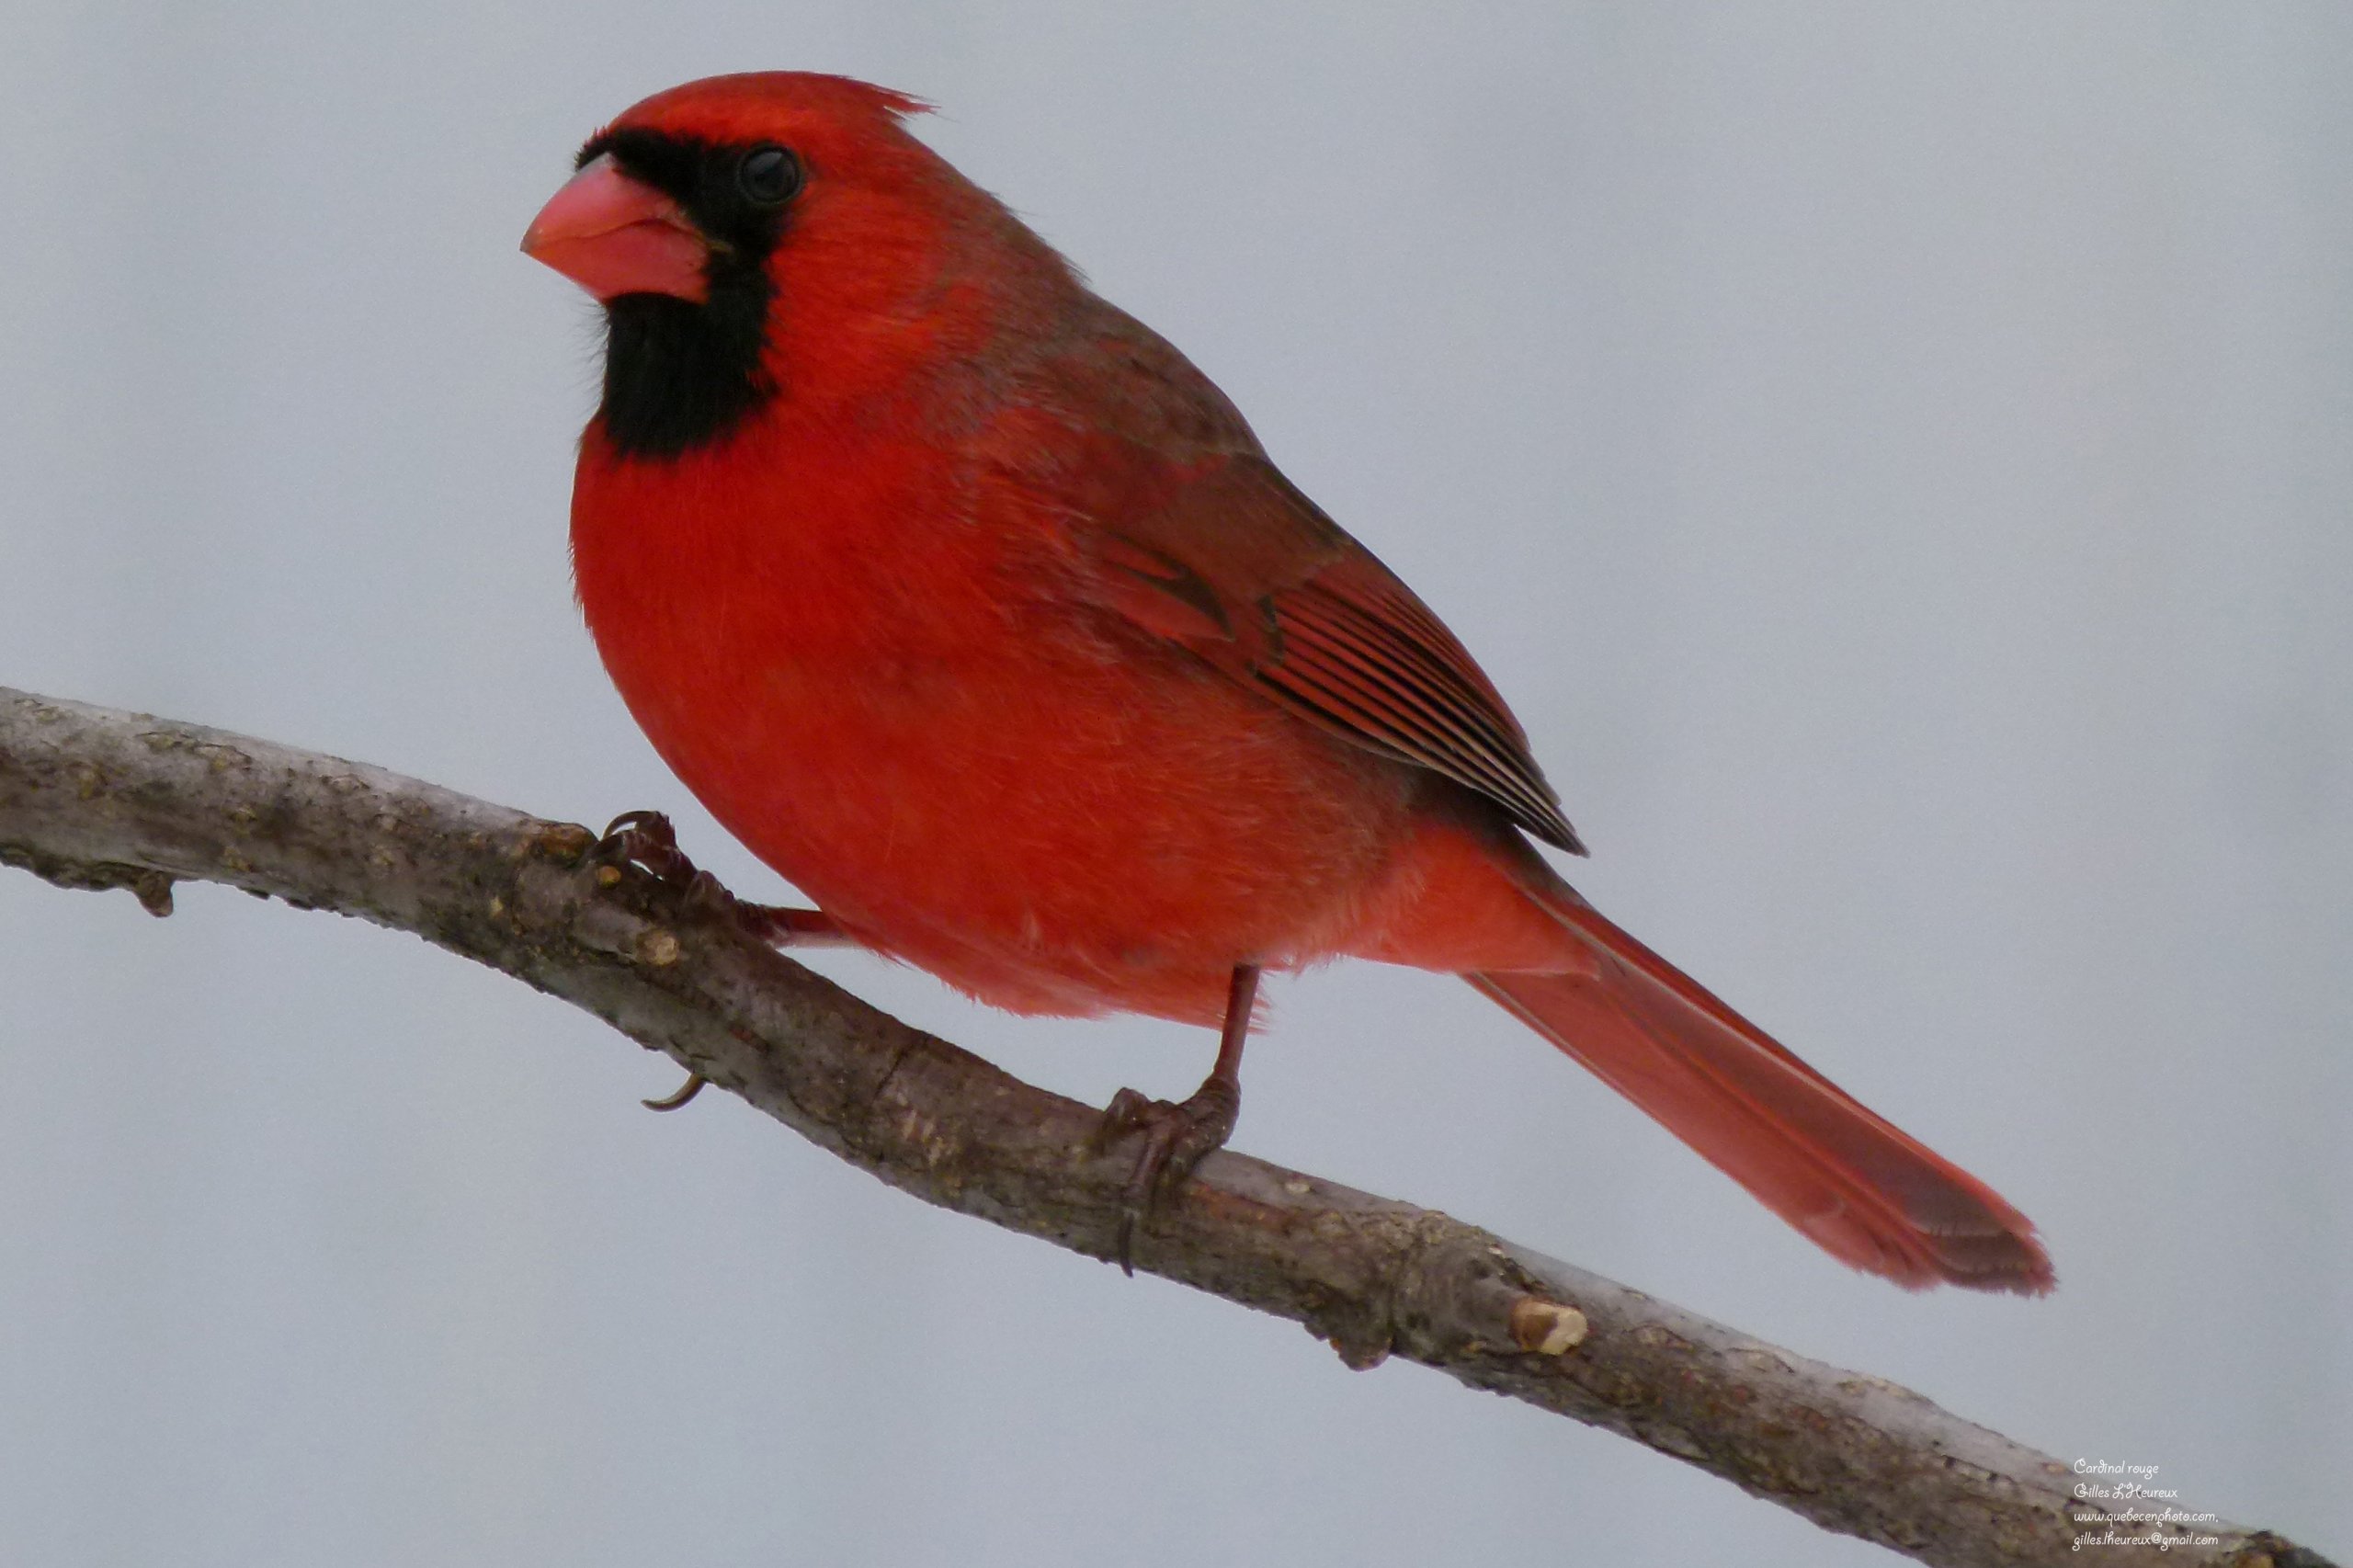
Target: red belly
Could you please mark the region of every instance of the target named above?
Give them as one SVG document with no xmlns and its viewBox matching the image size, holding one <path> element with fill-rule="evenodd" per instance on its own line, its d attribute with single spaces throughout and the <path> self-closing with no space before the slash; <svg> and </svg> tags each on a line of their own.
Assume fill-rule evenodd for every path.
<svg viewBox="0 0 2353 1568">
<path fill-rule="evenodd" d="M 1396 835 L 1410 786 L 1403 769 L 1329 740 L 1179 653 L 1089 665 L 1017 643 L 885 675 L 796 659 L 784 649 L 737 649 L 729 668 L 689 684 L 642 667 L 608 639 L 605 655 L 632 710 L 679 778 L 749 847 L 856 933 L 987 1001 L 1018 1010 L 1080 1014 L 1119 1007 L 1212 1022 L 1235 963 L 1301 963 L 1334 950 Z M 722 727 L 707 722 L 714 699 L 733 718 Z"/>
<path fill-rule="evenodd" d="M 795 528 L 775 507 L 741 518 L 706 508 L 651 541 L 648 519 L 663 517 L 608 472 L 574 517 L 575 560 L 582 603 L 604 661 L 631 711 L 681 781 L 745 845 L 854 933 L 990 1003 L 1022 1011 L 1082 1014 L 1119 1008 L 1213 1023 L 1235 963 L 1297 964 L 1336 951 L 1397 841 L 1415 783 L 1408 769 L 1326 736 L 1179 650 L 1129 633 L 1103 611 L 992 593 L 1001 540 L 936 528 L 887 551 L 850 549 L 839 529 Z M 819 518 L 835 522 L 871 496 L 824 493 L 824 473 L 801 473 Z"/>
</svg>

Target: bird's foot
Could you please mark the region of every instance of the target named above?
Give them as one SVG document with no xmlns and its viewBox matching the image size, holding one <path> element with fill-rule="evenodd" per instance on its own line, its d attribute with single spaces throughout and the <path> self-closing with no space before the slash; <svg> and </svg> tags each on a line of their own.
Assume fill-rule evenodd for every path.
<svg viewBox="0 0 2353 1568">
<path fill-rule="evenodd" d="M 1124 1188 L 1114 1254 L 1123 1271 L 1132 1276 L 1132 1243 L 1138 1228 L 1147 1227 L 1205 1155 L 1227 1143 L 1236 1125 L 1240 1106 L 1239 1083 L 1213 1076 L 1182 1103 L 1150 1099 L 1131 1088 L 1121 1088 L 1108 1106 L 1090 1142 L 1097 1153 L 1132 1133 L 1142 1134 L 1136 1163 Z"/>
<path fill-rule="evenodd" d="M 851 940 L 831 918 L 815 910 L 755 904 L 739 899 L 709 872 L 697 868 L 678 846 L 674 826 L 662 812 L 642 810 L 624 812 L 611 821 L 593 853 L 599 864 L 615 868 L 632 864 L 669 887 L 680 889 L 690 914 L 732 924 L 754 939 L 771 946 L 846 944 Z M 680 1108 L 695 1097 L 708 1080 L 692 1071 L 683 1085 L 667 1096 L 642 1101 L 647 1108 L 665 1112 Z"/>
<path fill-rule="evenodd" d="M 608 826 L 594 853 L 605 865 L 635 865 L 663 883 L 681 891 L 690 912 L 733 924 L 755 939 L 774 947 L 846 945 L 853 940 L 828 916 L 816 910 L 757 904 L 738 898 L 709 872 L 699 869 L 678 846 L 674 826 L 663 812 L 645 810 L 623 812 Z"/>
<path fill-rule="evenodd" d="M 735 909 L 757 907 L 744 905 L 710 873 L 699 869 L 678 846 L 674 826 L 665 813 L 648 809 L 622 812 L 609 824 L 593 853 L 600 862 L 617 867 L 633 865 L 665 885 L 683 892 L 690 907 L 699 914 L 733 915 Z"/>
</svg>

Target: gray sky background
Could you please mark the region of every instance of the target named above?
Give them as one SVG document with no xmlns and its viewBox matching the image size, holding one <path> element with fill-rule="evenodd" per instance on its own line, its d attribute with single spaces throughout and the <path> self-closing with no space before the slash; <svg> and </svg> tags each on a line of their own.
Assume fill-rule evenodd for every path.
<svg viewBox="0 0 2353 1568">
<path fill-rule="evenodd" d="M 1584 890 L 1876 1108 L 1992 1182 L 2044 1226 L 2063 1282 L 2045 1302 L 1904 1294 L 1840 1269 L 1498 1011 L 1446 980 L 1356 966 L 1277 984 L 1278 1028 L 1254 1050 L 1242 1148 L 1453 1212 L 1826 1359 L 1885 1375 L 2058 1456 L 2147 1464 L 2197 1505 L 2353 1551 L 2353 10 L 2332 4 L 1302 5 L 754 4 L 405 6 L 11 6 L 0 28 L 0 682 L 252 731 L 581 821 L 659 805 L 734 886 L 781 896 L 665 774 L 608 688 L 569 599 L 563 539 L 573 437 L 593 402 L 594 310 L 515 244 L 587 132 L 645 92 L 721 69 L 839 69 L 936 98 L 924 133 L 1220 380 L 1291 474 L 1448 616 L 1509 696 L 1595 852 Z M 1647 1451 L 1397 1367 L 1355 1375 L 1297 1330 L 917 1206 L 719 1097 L 652 1117 L 673 1072 L 578 1015 L 400 937 L 197 888 L 170 922 L 0 871 L 0 1561 L 48 1565 L 1630 1562 L 1884 1562 Z M 1211 1042 L 1171 1025 L 1018 1021 L 856 954 L 821 963 L 874 1001 L 1069 1094 L 1189 1087 Z"/>
</svg>

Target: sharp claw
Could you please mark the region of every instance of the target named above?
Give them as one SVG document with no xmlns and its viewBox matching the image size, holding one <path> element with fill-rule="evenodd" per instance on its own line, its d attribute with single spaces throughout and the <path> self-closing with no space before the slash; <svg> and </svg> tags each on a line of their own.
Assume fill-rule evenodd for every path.
<svg viewBox="0 0 2353 1568">
<path fill-rule="evenodd" d="M 676 844 L 675 831 L 664 813 L 650 810 L 633 810 L 620 813 L 609 823 L 601 836 L 602 841 L 609 844 L 627 836 L 672 846 Z"/>
<path fill-rule="evenodd" d="M 1115 1256 L 1126 1277 L 1132 1278 L 1134 1272 L 1132 1258 L 1132 1241 L 1140 1215 L 1134 1208 L 1123 1206 L 1117 1229 L 1115 1245 Z"/>
<path fill-rule="evenodd" d="M 698 1095 L 708 1080 L 699 1073 L 691 1072 L 685 1083 L 669 1096 L 657 1099 L 646 1099 L 640 1102 L 648 1109 L 659 1112 L 673 1111 L 685 1106 Z"/>
</svg>

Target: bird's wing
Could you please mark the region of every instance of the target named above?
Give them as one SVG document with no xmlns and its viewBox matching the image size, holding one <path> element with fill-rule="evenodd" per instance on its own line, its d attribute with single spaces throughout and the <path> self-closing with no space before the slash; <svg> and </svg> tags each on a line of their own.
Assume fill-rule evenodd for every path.
<svg viewBox="0 0 2353 1568">
<path fill-rule="evenodd" d="M 1026 513 L 1053 519 L 1061 555 L 1076 570 L 1075 592 L 1154 636 L 1186 648 L 1238 682 L 1348 742 L 1434 771 L 1489 798 L 1536 837 L 1579 855 L 1585 851 L 1502 698 L 1459 641 L 1405 585 L 1280 474 L 1225 396 L 1171 345 L 1114 307 L 1089 297 L 1086 314 L 1025 373 L 983 438 L 984 465 L 1026 494 Z"/>
<path fill-rule="evenodd" d="M 1403 582 L 1302 495 L 1264 457 L 1243 452 L 1211 458 L 1130 496 L 1145 504 L 1088 519 L 1078 530 L 1104 600 L 1135 623 L 1188 649 L 1290 710 L 1350 741 L 1443 775 L 1493 800 L 1530 834 L 1574 853 L 1583 848 L 1529 748 L 1524 731 L 1461 643 Z"/>
<path fill-rule="evenodd" d="M 1024 494 L 1024 512 L 1053 519 L 1059 552 L 1076 570 L 1075 592 L 1152 635 L 1186 648 L 1233 679 L 1347 741 L 1441 774 L 1490 799 L 1535 836 L 1577 854 L 1585 851 L 1503 699 L 1458 640 L 1400 580 L 1279 474 L 1224 396 L 1164 340 L 1105 305 L 1100 323 L 1031 372 L 1029 392 L 990 430 L 986 465 Z"/>
</svg>

